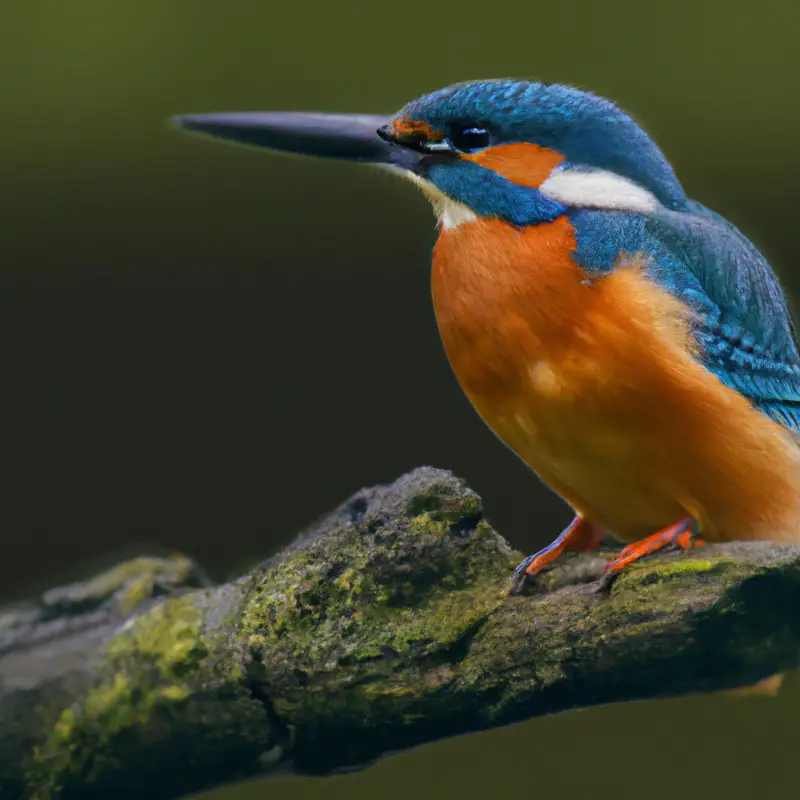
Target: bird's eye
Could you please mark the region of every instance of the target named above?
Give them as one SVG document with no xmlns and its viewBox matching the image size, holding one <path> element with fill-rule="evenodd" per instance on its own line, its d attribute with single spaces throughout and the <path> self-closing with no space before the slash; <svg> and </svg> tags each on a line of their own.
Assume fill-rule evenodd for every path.
<svg viewBox="0 0 800 800">
<path fill-rule="evenodd" d="M 477 127 L 469 127 L 456 130 L 450 138 L 453 146 L 459 150 L 466 152 L 470 152 L 487 147 L 490 143 L 491 137 L 489 131 L 483 128 Z"/>
</svg>

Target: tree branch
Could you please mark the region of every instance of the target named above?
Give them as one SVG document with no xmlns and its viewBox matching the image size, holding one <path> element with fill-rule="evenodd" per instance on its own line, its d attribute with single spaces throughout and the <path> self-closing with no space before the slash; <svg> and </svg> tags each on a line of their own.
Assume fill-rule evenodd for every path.
<svg viewBox="0 0 800 800">
<path fill-rule="evenodd" d="M 511 570 L 520 558 L 482 517 L 480 499 L 449 473 L 422 467 L 389 486 L 361 491 L 282 552 L 237 581 L 213 588 L 187 559 L 136 559 L 86 582 L 47 592 L 37 603 L 0 610 L 0 796 L 39 798 L 170 798 L 244 777 L 290 770 L 313 775 L 365 765 L 385 754 L 433 740 L 578 707 L 741 686 L 798 666 L 800 643 L 800 548 L 758 543 L 709 546 L 695 553 L 654 557 L 631 568 L 610 588 L 597 591 L 605 554 L 575 556 L 543 575 L 524 596 L 508 596 Z"/>
</svg>

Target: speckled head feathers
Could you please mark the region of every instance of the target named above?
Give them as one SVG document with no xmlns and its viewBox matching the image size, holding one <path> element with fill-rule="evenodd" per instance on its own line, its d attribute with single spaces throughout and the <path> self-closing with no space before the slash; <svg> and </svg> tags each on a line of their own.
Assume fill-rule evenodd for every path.
<svg viewBox="0 0 800 800">
<path fill-rule="evenodd" d="M 469 126 L 485 128 L 490 131 L 493 145 L 521 142 L 531 143 L 562 153 L 569 166 L 606 170 L 628 179 L 650 191 L 667 208 L 681 208 L 685 202 L 685 195 L 671 167 L 658 147 L 632 118 L 609 100 L 572 87 L 519 80 L 486 80 L 453 85 L 423 96 L 407 104 L 398 114 L 398 118 L 423 121 L 434 130 L 450 135 L 455 130 Z"/>
<path fill-rule="evenodd" d="M 243 112 L 184 115 L 174 120 L 184 130 L 235 142 L 281 151 L 387 165 L 421 184 L 432 200 L 445 228 L 478 217 L 499 218 L 518 227 L 543 223 L 575 210 L 588 209 L 650 214 L 659 209 L 684 210 L 687 201 L 673 170 L 657 146 L 634 120 L 610 101 L 575 88 L 518 80 L 489 80 L 454 85 L 415 99 L 392 118 L 369 115 L 292 112 Z"/>
</svg>

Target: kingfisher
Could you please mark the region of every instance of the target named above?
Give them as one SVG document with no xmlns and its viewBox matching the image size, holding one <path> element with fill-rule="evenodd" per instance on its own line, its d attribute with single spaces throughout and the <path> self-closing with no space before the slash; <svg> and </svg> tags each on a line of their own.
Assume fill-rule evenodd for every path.
<svg viewBox="0 0 800 800">
<path fill-rule="evenodd" d="M 380 165 L 416 184 L 429 199 L 439 222 L 432 258 L 432 296 L 439 332 L 452 370 L 475 410 L 496 435 L 574 510 L 574 519 L 548 546 L 521 562 L 514 575 L 513 592 L 564 552 L 595 549 L 607 534 L 625 545 L 604 567 L 610 580 L 639 559 L 667 547 L 688 550 L 711 541 L 767 539 L 782 542 L 800 541 L 800 357 L 786 299 L 775 273 L 756 247 L 732 224 L 685 193 L 669 161 L 643 127 L 612 101 L 570 86 L 506 79 L 459 83 L 422 96 L 390 116 L 265 111 L 184 115 L 172 120 L 180 129 L 242 144 L 286 152 Z"/>
</svg>

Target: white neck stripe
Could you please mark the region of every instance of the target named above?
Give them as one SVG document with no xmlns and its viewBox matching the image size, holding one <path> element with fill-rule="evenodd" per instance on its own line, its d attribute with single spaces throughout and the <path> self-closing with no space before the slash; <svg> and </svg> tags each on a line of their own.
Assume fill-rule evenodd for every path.
<svg viewBox="0 0 800 800">
<path fill-rule="evenodd" d="M 556 168 L 540 186 L 539 191 L 546 196 L 568 207 L 588 208 L 645 213 L 652 213 L 658 209 L 660 204 L 655 195 L 627 178 L 606 170 L 566 169 Z"/>
<path fill-rule="evenodd" d="M 570 208 L 584 208 L 649 214 L 655 212 L 661 204 L 652 193 L 630 180 L 611 171 L 601 170 L 556 168 L 540 186 L 539 191 L 545 196 Z M 391 171 L 401 175 L 419 186 L 431 202 L 439 222 L 446 231 L 478 219 L 478 215 L 466 205 L 448 196 L 429 181 L 409 171 L 389 166 Z"/>
</svg>

